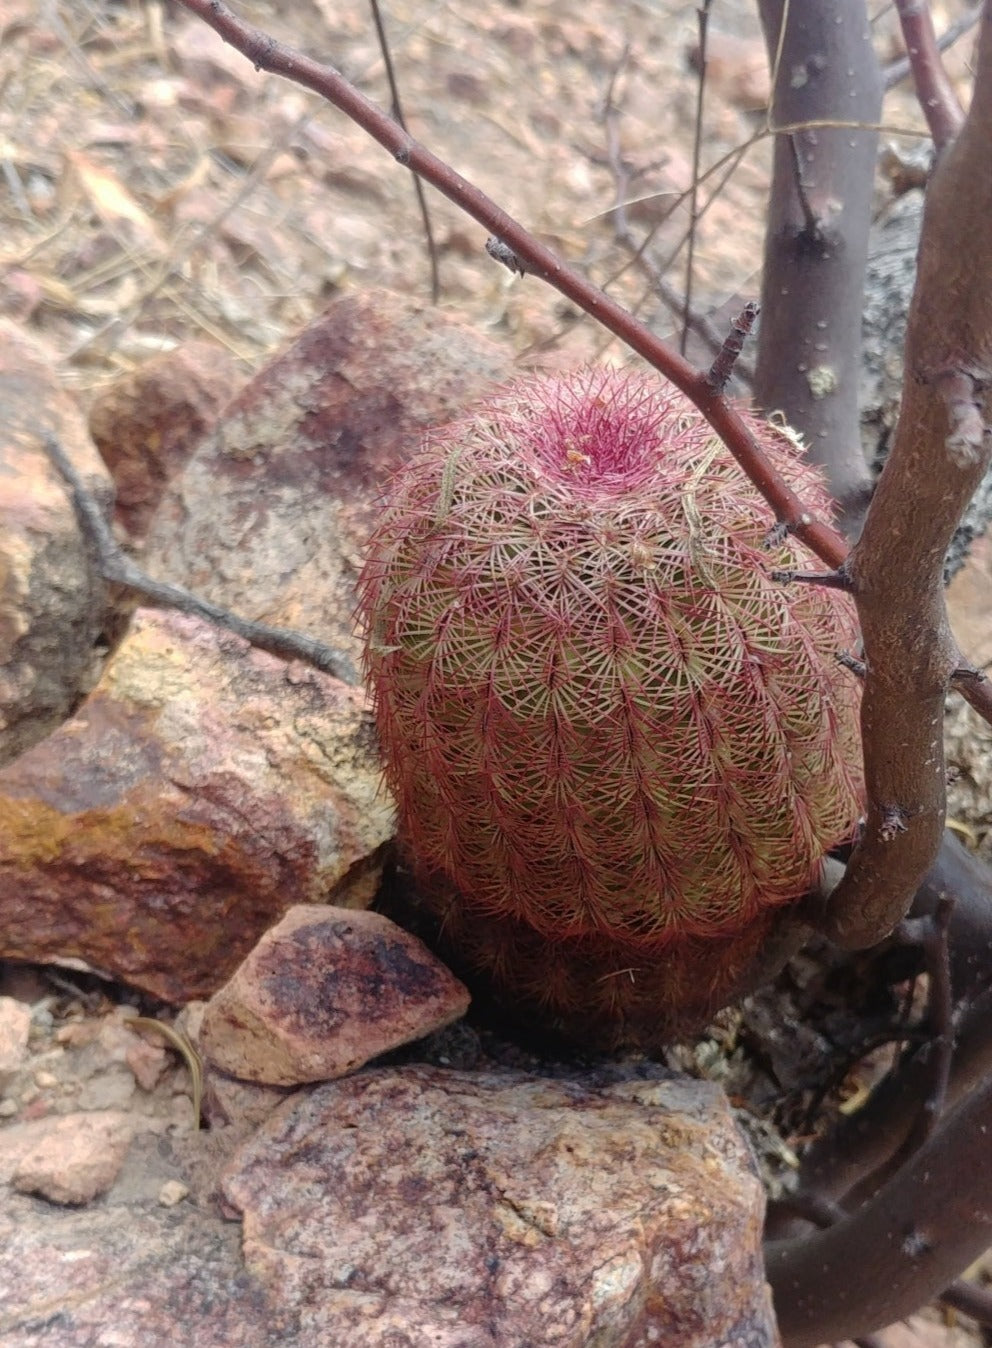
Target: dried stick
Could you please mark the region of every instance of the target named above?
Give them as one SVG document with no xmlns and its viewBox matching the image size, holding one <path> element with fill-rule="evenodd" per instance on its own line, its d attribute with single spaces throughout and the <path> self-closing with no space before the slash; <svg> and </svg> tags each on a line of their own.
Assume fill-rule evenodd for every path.
<svg viewBox="0 0 992 1348">
<path fill-rule="evenodd" d="M 391 113 L 397 123 L 403 130 L 407 129 L 387 36 L 378 0 L 370 0 L 372 14 L 390 91 Z M 440 282 L 437 250 L 425 194 L 420 178 L 414 173 L 413 180 L 415 193 L 423 225 L 430 267 L 432 303 L 438 304 L 440 296 Z"/>
<path fill-rule="evenodd" d="M 945 72 L 927 0 L 894 0 L 899 18 L 917 96 L 938 152 L 959 133 L 964 115 L 957 97 Z"/>
<path fill-rule="evenodd" d="M 778 410 L 805 436 L 811 459 L 824 466 L 848 536 L 856 535 L 870 496 L 870 476 L 861 447 L 858 406 L 863 294 L 877 145 L 877 125 L 881 107 L 881 77 L 870 36 L 865 0 L 819 0 L 815 5 L 759 0 L 759 11 L 775 76 L 769 124 L 794 128 L 776 135 L 761 298 L 762 314 L 754 388 L 757 404 L 769 412 Z M 842 117 L 866 124 L 859 131 L 821 125 Z"/>
<path fill-rule="evenodd" d="M 48 432 L 42 438 L 45 449 L 69 487 L 79 523 L 100 574 L 106 582 L 127 588 L 153 607 L 174 609 L 198 617 L 233 632 L 253 646 L 289 660 L 299 659 L 349 684 L 358 684 L 357 675 L 349 657 L 317 640 L 291 630 L 270 626 L 242 618 L 179 587 L 151 579 L 122 551 L 95 501 L 56 436 Z"/>
<path fill-rule="evenodd" d="M 724 340 L 707 374 L 707 380 L 716 392 L 722 392 L 735 370 L 746 339 L 760 311 L 759 305 L 752 301 L 746 304 L 744 309 L 733 321 L 731 331 Z"/>
<path fill-rule="evenodd" d="M 839 565 L 847 551 L 844 541 L 828 523 L 815 519 L 767 460 L 736 408 L 709 388 L 705 376 L 596 286 L 571 269 L 475 186 L 402 130 L 396 123 L 333 68 L 310 59 L 239 19 L 222 0 L 179 0 L 184 7 L 205 21 L 258 68 L 285 76 L 321 95 L 351 118 L 401 163 L 440 191 L 490 232 L 497 244 L 509 250 L 526 272 L 547 282 L 627 344 L 686 394 L 714 429 L 783 524 L 830 566 Z"/>
</svg>

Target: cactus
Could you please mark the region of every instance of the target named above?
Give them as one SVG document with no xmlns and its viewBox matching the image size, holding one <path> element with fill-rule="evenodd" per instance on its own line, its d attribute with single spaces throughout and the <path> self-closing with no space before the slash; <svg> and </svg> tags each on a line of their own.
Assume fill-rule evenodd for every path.
<svg viewBox="0 0 992 1348">
<path fill-rule="evenodd" d="M 468 418 L 435 434 L 397 477 L 370 545 L 358 602 L 387 781 L 397 800 L 403 841 L 428 901 L 497 984 L 546 1007 L 562 1025 L 580 996 L 584 970 L 648 969 L 662 1027 L 700 1018 L 737 982 L 742 949 L 752 958 L 770 930 L 770 912 L 805 893 L 825 850 L 851 837 L 862 802 L 856 682 L 835 657 L 857 637 L 852 604 L 835 590 L 777 584 L 770 571 L 803 564 L 794 540 L 770 543 L 771 512 L 700 414 L 678 391 L 656 379 L 614 371 L 585 370 L 519 381 L 477 408 Z M 830 513 L 825 488 L 788 433 L 752 418 L 766 455 L 815 512 Z M 619 1024 L 625 1015 L 612 992 L 602 1015 Z"/>
</svg>

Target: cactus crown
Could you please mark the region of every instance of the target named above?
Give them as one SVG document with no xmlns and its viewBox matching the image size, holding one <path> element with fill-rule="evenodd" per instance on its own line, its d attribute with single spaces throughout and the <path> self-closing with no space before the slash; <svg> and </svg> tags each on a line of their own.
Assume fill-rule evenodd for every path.
<svg viewBox="0 0 992 1348">
<path fill-rule="evenodd" d="M 519 920 L 550 938 L 600 936 L 653 944 L 740 932 L 766 908 L 795 898 L 807 888 L 822 852 L 851 835 L 860 805 L 857 688 L 835 656 L 855 639 L 852 605 L 838 592 L 775 583 L 769 571 L 800 562 L 793 539 L 768 550 L 771 511 L 695 408 L 680 393 L 656 379 L 612 371 L 526 379 L 497 394 L 465 420 L 435 434 L 399 475 L 370 546 L 360 585 L 360 610 L 388 783 L 397 798 L 403 836 L 420 873 L 452 883 L 476 911 Z M 830 512 L 822 481 L 783 431 L 751 418 L 767 455 L 815 511 Z"/>
</svg>

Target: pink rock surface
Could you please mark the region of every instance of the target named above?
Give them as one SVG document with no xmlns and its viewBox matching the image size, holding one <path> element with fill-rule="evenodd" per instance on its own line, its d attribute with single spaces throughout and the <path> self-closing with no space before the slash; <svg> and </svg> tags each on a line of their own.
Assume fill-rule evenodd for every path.
<svg viewBox="0 0 992 1348">
<path fill-rule="evenodd" d="M 0 765 L 50 732 L 67 714 L 92 677 L 95 645 L 109 608 L 105 585 L 92 571 L 67 488 L 43 448 L 42 435 L 53 432 L 98 499 L 107 504 L 112 496 L 109 476 L 89 440 L 82 417 L 55 378 L 53 358 L 11 323 L 0 319 Z"/>
<path fill-rule="evenodd" d="M 198 443 L 244 380 L 233 357 L 225 349 L 207 342 L 190 342 L 170 352 L 159 354 L 99 391 L 89 412 L 90 433 L 116 484 L 115 519 L 125 527 L 133 542 L 141 539 L 168 483 L 180 471 Z"/>
<path fill-rule="evenodd" d="M 350 1073 L 374 1057 L 452 1023 L 466 1012 L 470 998 L 464 986 L 415 938 L 378 913 L 312 905 L 291 907 L 276 927 L 267 932 L 225 986 L 207 1003 L 199 1043 L 209 1061 L 234 1077 L 268 1085 L 285 1086 L 332 1079 Z"/>
<path fill-rule="evenodd" d="M 179 614 L 140 611 L 97 688 L 73 719 L 0 773 L 0 957 L 51 962 L 71 956 L 176 1003 L 210 994 L 226 980 L 262 933 L 294 902 L 331 900 L 342 905 L 368 903 L 378 882 L 381 848 L 392 833 L 392 806 L 380 787 L 380 771 L 364 694 L 318 672 L 248 648 L 243 641 Z"/>
<path fill-rule="evenodd" d="M 12 1178 L 13 1187 L 20 1192 L 37 1194 L 59 1204 L 83 1204 L 106 1192 L 113 1184 L 123 1164 L 132 1137 L 132 1126 L 127 1114 L 110 1110 L 97 1112 L 79 1112 L 34 1124 L 38 1132 L 37 1140 L 22 1153 Z"/>
<path fill-rule="evenodd" d="M 643 1078 L 622 1067 L 565 1081 L 516 1073 L 476 1074 L 413 1066 L 369 1071 L 323 1086 L 280 1107 L 234 1158 L 222 1188 L 227 1201 L 244 1215 L 244 1258 L 289 1330 L 308 1343 L 373 1348 L 392 1342 L 411 1348 L 644 1348 L 652 1344 L 686 1348 L 773 1348 L 778 1342 L 761 1260 L 762 1190 L 722 1092 L 707 1083 Z"/>
</svg>

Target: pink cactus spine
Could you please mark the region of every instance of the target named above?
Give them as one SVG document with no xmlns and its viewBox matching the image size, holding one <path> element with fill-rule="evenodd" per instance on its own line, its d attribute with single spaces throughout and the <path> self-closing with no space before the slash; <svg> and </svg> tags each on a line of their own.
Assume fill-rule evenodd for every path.
<svg viewBox="0 0 992 1348">
<path fill-rule="evenodd" d="M 657 379 L 597 369 L 521 381 L 491 398 L 463 421 L 435 434 L 398 477 L 370 546 L 360 585 L 360 606 L 387 779 L 397 801 L 404 841 L 422 875 L 446 881 L 478 916 L 512 920 L 549 939 L 609 939 L 657 951 L 677 941 L 729 937 L 805 891 L 823 852 L 852 834 L 861 801 L 856 682 L 835 658 L 857 638 L 852 605 L 838 592 L 772 581 L 772 569 L 807 564 L 793 539 L 768 549 L 771 512 L 700 415 L 680 393 Z M 768 457 L 815 512 L 830 513 L 824 486 L 785 433 L 753 419 Z"/>
</svg>

